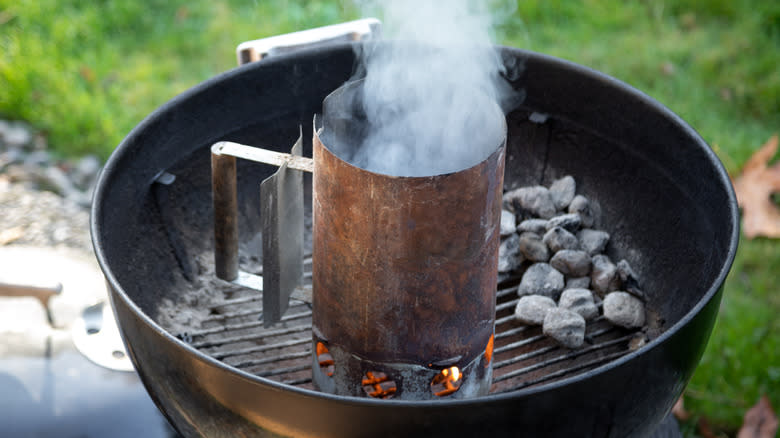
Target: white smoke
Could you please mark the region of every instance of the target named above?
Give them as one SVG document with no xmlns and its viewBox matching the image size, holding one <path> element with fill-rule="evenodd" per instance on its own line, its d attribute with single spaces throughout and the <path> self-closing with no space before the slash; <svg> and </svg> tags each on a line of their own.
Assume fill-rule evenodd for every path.
<svg viewBox="0 0 780 438">
<path fill-rule="evenodd" d="M 436 175 L 461 170 L 477 164 L 489 156 L 501 142 L 503 134 L 503 115 L 494 103 L 501 99 L 507 85 L 499 75 L 503 67 L 500 57 L 492 45 L 491 36 L 492 19 L 485 2 L 465 0 L 436 1 L 414 0 L 393 0 L 367 5 L 381 8 L 384 39 L 394 43 L 366 44 L 360 54 L 365 70 L 363 107 L 369 124 L 368 134 L 360 148 L 349 161 L 365 169 L 380 173 L 404 176 Z"/>
</svg>

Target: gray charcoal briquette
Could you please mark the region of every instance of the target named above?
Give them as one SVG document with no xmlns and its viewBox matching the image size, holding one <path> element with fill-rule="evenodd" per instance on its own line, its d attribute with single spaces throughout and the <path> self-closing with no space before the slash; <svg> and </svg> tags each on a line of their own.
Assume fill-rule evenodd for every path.
<svg viewBox="0 0 780 438">
<path fill-rule="evenodd" d="M 581 223 L 581 219 L 578 213 L 569 213 L 567 214 L 559 215 L 552 218 L 547 221 L 546 227 L 548 230 L 553 228 L 559 226 L 571 232 L 576 232 L 580 227 Z"/>
<path fill-rule="evenodd" d="M 504 194 L 503 200 L 512 204 L 514 208 L 515 212 L 526 211 L 536 216 L 546 219 L 553 217 L 556 212 L 549 190 L 543 186 L 532 186 L 528 187 L 521 187 Z"/>
<path fill-rule="evenodd" d="M 543 237 L 544 242 L 554 253 L 563 249 L 579 249 L 579 242 L 573 234 L 561 227 L 554 227 L 545 233 Z"/>
<path fill-rule="evenodd" d="M 517 320 L 525 324 L 534 325 L 541 325 L 548 311 L 556 307 L 556 304 L 554 300 L 548 297 L 539 295 L 528 295 L 520 298 L 515 308 L 515 316 Z"/>
<path fill-rule="evenodd" d="M 643 326 L 645 322 L 645 310 L 643 302 L 629 293 L 621 291 L 615 291 L 606 295 L 603 304 L 603 310 L 605 318 L 613 324 L 626 328 L 638 328 Z"/>
<path fill-rule="evenodd" d="M 599 312 L 598 308 L 594 301 L 593 295 L 590 290 L 583 288 L 578 288 L 574 289 L 565 289 L 561 294 L 558 305 L 561 308 L 567 309 L 582 315 L 585 320 L 589 320 L 598 316 Z"/>
<path fill-rule="evenodd" d="M 610 235 L 604 231 L 586 228 L 581 230 L 576 234 L 579 241 L 581 249 L 585 251 L 592 256 L 603 252 L 610 238 Z"/>
<path fill-rule="evenodd" d="M 591 280 L 589 275 L 584 277 L 572 277 L 566 279 L 565 289 L 571 289 L 580 288 L 589 289 Z"/>
<path fill-rule="evenodd" d="M 565 275 L 575 277 L 580 277 L 588 275 L 591 269 L 591 258 L 585 251 L 564 249 L 557 252 L 550 260 L 549 264 Z"/>
<path fill-rule="evenodd" d="M 562 178 L 557 180 L 552 183 L 549 189 L 554 205 L 558 210 L 562 210 L 569 206 L 569 205 L 575 196 L 576 188 L 576 184 L 573 177 L 567 175 Z"/>
<path fill-rule="evenodd" d="M 523 260 L 522 255 L 519 251 L 519 237 L 517 234 L 513 234 L 504 239 L 503 239 L 499 247 L 498 264 L 498 272 L 509 272 L 519 267 Z"/>
<path fill-rule="evenodd" d="M 616 290 L 620 288 L 620 280 L 617 268 L 606 255 L 600 254 L 595 256 L 591 259 L 592 263 L 591 274 L 591 286 L 594 291 L 602 295 Z"/>
<path fill-rule="evenodd" d="M 516 219 L 514 214 L 506 210 L 501 210 L 500 227 L 500 234 L 502 237 L 510 235 L 515 232 L 516 228 Z"/>
<path fill-rule="evenodd" d="M 522 297 L 528 295 L 541 295 L 549 297 L 553 299 L 557 299 L 564 286 L 564 276 L 547 263 L 535 263 L 529 267 L 523 275 L 518 290 L 518 295 Z"/>
<path fill-rule="evenodd" d="M 587 198 L 581 195 L 576 195 L 569 205 L 568 210 L 569 213 L 576 213 L 580 215 L 582 226 L 588 228 L 593 226 L 595 221 L 594 214 L 589 201 Z"/>
<path fill-rule="evenodd" d="M 533 218 L 524 220 L 517 226 L 517 231 L 521 233 L 524 232 L 530 232 L 535 233 L 539 235 L 543 235 L 547 230 L 546 226 L 548 221 L 544 219 Z"/>
<path fill-rule="evenodd" d="M 585 319 L 579 314 L 566 309 L 558 308 L 548 310 L 543 322 L 543 333 L 557 341 L 561 345 L 568 348 L 577 348 L 583 345 L 586 326 Z"/>
<path fill-rule="evenodd" d="M 531 232 L 524 232 L 519 235 L 519 250 L 525 259 L 535 262 L 547 262 L 550 258 L 550 252 L 547 246 L 539 235 Z"/>
</svg>

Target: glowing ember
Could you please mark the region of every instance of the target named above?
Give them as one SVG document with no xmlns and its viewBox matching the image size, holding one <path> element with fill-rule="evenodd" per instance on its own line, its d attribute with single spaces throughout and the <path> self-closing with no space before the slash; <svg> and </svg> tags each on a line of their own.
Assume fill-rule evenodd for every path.
<svg viewBox="0 0 780 438">
<path fill-rule="evenodd" d="M 452 367 L 444 369 L 436 375 L 431 383 L 431 389 L 434 394 L 439 397 L 450 395 L 458 390 L 462 382 L 461 379 L 461 372 L 457 366 L 452 366 Z"/>
</svg>

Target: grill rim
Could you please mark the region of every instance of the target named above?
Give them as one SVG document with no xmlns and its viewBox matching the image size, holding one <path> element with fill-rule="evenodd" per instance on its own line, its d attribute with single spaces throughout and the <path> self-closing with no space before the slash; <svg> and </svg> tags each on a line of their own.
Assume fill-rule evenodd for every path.
<svg viewBox="0 0 780 438">
<path fill-rule="evenodd" d="M 103 233 L 100 220 L 104 215 L 102 200 L 109 189 L 111 175 L 125 163 L 133 159 L 131 149 L 123 146 L 136 142 L 162 117 L 175 111 L 179 105 L 207 91 L 219 82 L 234 79 L 255 70 L 285 65 L 292 59 L 309 57 L 325 51 L 348 50 L 357 43 L 340 43 L 318 48 L 307 49 L 269 59 L 261 63 L 250 63 L 217 75 L 191 88 L 160 106 L 135 127 L 119 145 L 115 153 L 111 155 L 97 181 L 90 218 L 90 227 L 93 249 L 109 286 L 116 294 L 110 294 L 111 305 L 116 310 L 115 295 L 121 299 L 123 305 L 128 307 L 156 334 L 166 339 L 172 347 L 182 349 L 191 356 L 223 371 L 235 373 L 243 378 L 275 390 L 288 391 L 304 397 L 317 398 L 327 401 L 382 407 L 395 406 L 424 408 L 469 405 L 476 401 L 487 404 L 520 398 L 574 384 L 619 367 L 658 348 L 692 321 L 714 299 L 719 296 L 736 254 L 739 237 L 739 221 L 735 194 L 725 169 L 713 151 L 694 129 L 672 111 L 651 97 L 624 82 L 590 68 L 554 57 L 525 50 L 502 46 L 496 46 L 520 59 L 531 58 L 540 63 L 583 76 L 595 82 L 631 96 L 640 104 L 644 105 L 681 129 L 690 140 L 690 147 L 696 147 L 706 158 L 720 181 L 712 181 L 725 188 L 728 199 L 729 233 L 725 260 L 717 274 L 697 303 L 677 321 L 643 347 L 588 371 L 556 381 L 507 393 L 491 394 L 477 398 L 460 400 L 449 399 L 432 401 L 384 400 L 347 396 L 336 396 L 277 382 L 251 374 L 228 365 L 205 354 L 177 338 L 161 327 L 130 298 L 121 286 L 109 265 L 100 237 Z M 216 139 L 205 139 L 205 144 Z"/>
</svg>

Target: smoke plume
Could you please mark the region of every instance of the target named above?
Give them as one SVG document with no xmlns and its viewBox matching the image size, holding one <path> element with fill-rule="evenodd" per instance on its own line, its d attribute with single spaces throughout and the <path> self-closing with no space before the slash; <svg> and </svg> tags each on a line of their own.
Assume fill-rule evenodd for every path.
<svg viewBox="0 0 780 438">
<path fill-rule="evenodd" d="M 461 170 L 477 164 L 489 156 L 501 142 L 504 134 L 503 115 L 496 105 L 510 87 L 499 75 L 504 66 L 491 41 L 491 17 L 484 2 L 464 0 L 437 1 L 395 0 L 377 4 L 382 10 L 384 38 L 392 43 L 384 42 L 364 44 L 359 54 L 364 70 L 359 73 L 364 79 L 362 108 L 368 125 L 359 148 L 349 157 L 341 157 L 362 168 L 380 173 L 402 176 L 420 176 L 441 174 Z"/>
</svg>

